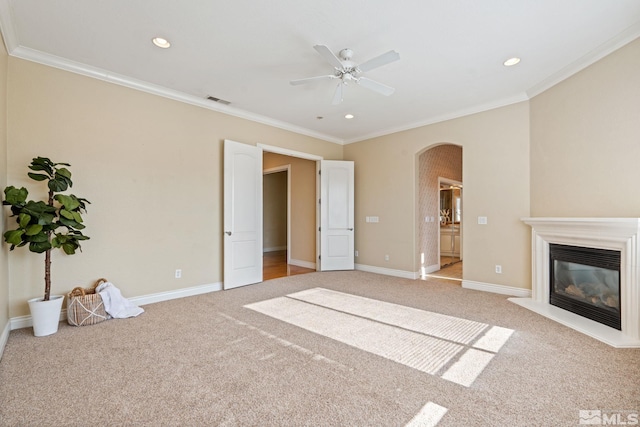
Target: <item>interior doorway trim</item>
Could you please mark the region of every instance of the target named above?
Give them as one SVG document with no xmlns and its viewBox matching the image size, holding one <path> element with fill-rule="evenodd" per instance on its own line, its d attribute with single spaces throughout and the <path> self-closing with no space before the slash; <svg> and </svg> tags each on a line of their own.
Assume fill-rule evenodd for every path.
<svg viewBox="0 0 640 427">
<path fill-rule="evenodd" d="M 257 142 L 257 147 L 261 148 L 263 152 L 267 152 L 314 161 L 316 162 L 316 195 L 315 199 L 317 202 L 320 198 L 320 182 L 319 178 L 320 162 L 324 157 L 308 153 L 288 149 L 281 147 L 258 143 Z M 315 258 L 316 262 L 315 265 L 316 270 L 320 269 L 319 257 L 320 253 L 320 233 L 319 229 L 320 225 L 320 208 L 318 203 L 316 203 L 316 251 Z M 290 252 L 289 250 L 287 256 L 289 261 Z M 290 234 L 288 229 L 288 239 L 290 238 Z M 289 239 L 287 244 L 290 245 Z"/>
<path fill-rule="evenodd" d="M 297 151 L 275 146 L 266 145 L 259 143 L 256 145 L 264 151 L 283 155 L 317 161 L 325 159 L 321 156 L 311 154 Z"/>
<path fill-rule="evenodd" d="M 281 172 L 287 172 L 287 223 L 286 227 L 287 237 L 287 264 L 291 264 L 291 172 L 290 170 L 292 165 L 289 164 L 280 166 L 263 170 L 263 176 L 266 175 Z"/>
</svg>

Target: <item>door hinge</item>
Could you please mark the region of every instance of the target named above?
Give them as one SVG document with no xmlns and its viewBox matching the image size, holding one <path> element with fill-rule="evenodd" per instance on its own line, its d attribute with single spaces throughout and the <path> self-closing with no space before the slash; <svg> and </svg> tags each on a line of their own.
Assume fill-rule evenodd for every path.
<svg viewBox="0 0 640 427">
<path fill-rule="evenodd" d="M 321 199 L 318 199 L 318 204 L 321 204 Z"/>
<path fill-rule="evenodd" d="M 319 254 L 318 259 L 321 260 L 321 255 L 320 256 Z"/>
<path fill-rule="evenodd" d="M 321 232 L 321 227 L 318 227 L 318 231 Z"/>
<path fill-rule="evenodd" d="M 321 170 L 318 170 L 318 174 L 321 175 Z"/>
</svg>

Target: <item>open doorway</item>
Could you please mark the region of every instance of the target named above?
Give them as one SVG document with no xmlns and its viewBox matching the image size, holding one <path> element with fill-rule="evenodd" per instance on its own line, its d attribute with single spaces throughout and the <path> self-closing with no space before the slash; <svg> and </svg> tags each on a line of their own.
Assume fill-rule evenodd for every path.
<svg viewBox="0 0 640 427">
<path fill-rule="evenodd" d="M 289 173 L 290 165 L 282 167 L 267 169 L 263 170 L 263 253 L 278 252 L 287 252 L 289 244 L 289 213 L 290 205 L 289 201 L 290 193 Z"/>
<path fill-rule="evenodd" d="M 316 206 L 315 202 L 316 186 L 316 161 L 264 151 L 263 156 L 263 280 L 265 280 L 316 271 L 315 259 L 316 243 Z"/>
<path fill-rule="evenodd" d="M 462 178 L 462 147 L 454 144 L 443 143 L 425 149 L 417 154 L 417 215 L 418 223 L 416 227 L 418 231 L 417 247 L 419 256 L 420 276 L 424 278 L 430 275 L 444 276 L 444 269 L 451 269 L 451 267 L 442 268 L 443 265 L 448 265 L 455 261 L 461 260 L 463 231 L 461 226 L 462 222 L 462 190 L 460 190 L 459 202 L 455 201 L 456 197 L 452 195 L 451 200 L 459 204 L 457 212 L 455 212 L 452 206 L 441 208 L 441 195 L 448 194 L 440 192 L 441 186 L 449 186 L 453 185 L 461 188 Z M 462 279 L 462 273 L 461 262 L 454 262 L 455 270 L 452 274 L 457 279 Z M 441 232 L 444 225 L 448 225 L 444 233 Z M 456 223 L 456 213 L 461 217 Z M 440 211 L 448 208 L 448 213 Z"/>
<path fill-rule="evenodd" d="M 272 154 L 298 161 L 306 161 L 313 172 L 309 177 L 310 188 L 299 192 L 295 188 L 306 179 L 299 179 L 293 164 L 289 171 L 291 184 L 288 198 L 290 205 L 288 219 L 290 223 L 286 258 L 290 264 L 313 270 L 327 271 L 353 269 L 354 226 L 353 205 L 354 161 L 324 160 L 319 156 L 261 144 L 254 146 L 229 140 L 224 140 L 224 219 L 224 277 L 223 286 L 225 290 L 256 283 L 263 281 L 263 171 L 270 166 L 264 162 L 264 155 Z M 312 226 L 302 227 L 306 234 L 296 232 L 296 218 Z M 331 206 L 331 215 L 320 209 L 320 194 L 327 201 L 321 206 Z M 351 261 L 349 268 L 335 262 L 343 260 Z M 336 237 L 338 232 L 343 234 L 327 242 L 327 236 Z M 327 172 L 320 177 L 321 167 Z M 304 203 L 308 196 L 312 203 Z M 326 180 L 327 175 L 335 178 Z M 295 204 L 302 201 L 298 208 Z"/>
<path fill-rule="evenodd" d="M 440 221 L 439 234 L 439 241 L 440 267 L 444 268 L 462 261 L 462 235 L 461 231 L 462 221 L 462 182 L 439 178 L 439 217 Z"/>
</svg>

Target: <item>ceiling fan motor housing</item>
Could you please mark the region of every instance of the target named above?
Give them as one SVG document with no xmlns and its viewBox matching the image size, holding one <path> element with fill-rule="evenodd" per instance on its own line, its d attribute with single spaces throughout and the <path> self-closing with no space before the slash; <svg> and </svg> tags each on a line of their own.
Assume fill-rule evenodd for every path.
<svg viewBox="0 0 640 427">
<path fill-rule="evenodd" d="M 339 54 L 340 59 L 344 60 L 345 61 L 349 61 L 353 56 L 353 50 L 349 48 L 345 48 L 340 51 Z"/>
</svg>

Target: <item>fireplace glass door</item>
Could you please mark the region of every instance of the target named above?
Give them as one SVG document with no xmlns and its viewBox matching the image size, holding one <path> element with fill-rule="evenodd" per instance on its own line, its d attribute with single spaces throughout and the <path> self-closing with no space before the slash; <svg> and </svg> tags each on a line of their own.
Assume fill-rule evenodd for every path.
<svg viewBox="0 0 640 427">
<path fill-rule="evenodd" d="M 616 251 L 551 244 L 550 249 L 551 275 L 550 304 L 554 305 L 617 329 L 621 330 L 620 301 L 620 252 Z"/>
</svg>

